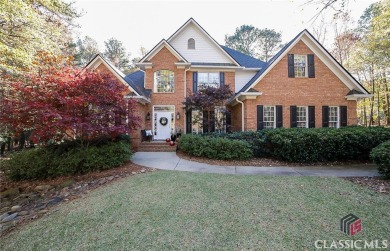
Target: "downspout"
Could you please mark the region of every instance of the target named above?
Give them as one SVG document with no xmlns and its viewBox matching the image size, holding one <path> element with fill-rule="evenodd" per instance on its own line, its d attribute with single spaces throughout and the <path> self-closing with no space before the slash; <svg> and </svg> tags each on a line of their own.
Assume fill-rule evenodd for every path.
<svg viewBox="0 0 390 251">
<path fill-rule="evenodd" d="M 188 67 L 190 68 L 184 70 L 184 98 L 186 98 L 186 94 L 187 90 L 186 87 L 186 73 L 189 69 L 190 70 L 191 67 Z M 186 110 L 183 115 L 184 123 L 184 127 L 182 133 L 182 134 L 186 134 L 187 129 L 186 127 L 187 125 L 186 120 L 187 122 L 186 113 L 187 115 Z"/>
<path fill-rule="evenodd" d="M 238 96 L 235 100 L 239 103 L 241 104 L 242 108 L 242 130 L 244 133 L 244 103 L 241 101 L 239 101 Z"/>
</svg>

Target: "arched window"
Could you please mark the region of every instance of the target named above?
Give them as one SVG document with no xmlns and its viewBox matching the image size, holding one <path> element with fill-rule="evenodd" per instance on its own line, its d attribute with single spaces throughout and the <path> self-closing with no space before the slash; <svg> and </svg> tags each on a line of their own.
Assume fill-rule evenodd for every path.
<svg viewBox="0 0 390 251">
<path fill-rule="evenodd" d="M 195 49 L 195 40 L 193 38 L 189 38 L 191 39 L 188 39 L 188 49 Z"/>
<path fill-rule="evenodd" d="M 159 70 L 154 73 L 154 92 L 159 93 L 170 92 L 174 92 L 174 72 L 169 70 Z"/>
</svg>

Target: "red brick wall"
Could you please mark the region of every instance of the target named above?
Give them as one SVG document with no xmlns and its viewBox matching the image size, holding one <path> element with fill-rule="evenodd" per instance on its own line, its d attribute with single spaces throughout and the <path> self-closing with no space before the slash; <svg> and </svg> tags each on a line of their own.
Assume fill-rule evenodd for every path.
<svg viewBox="0 0 390 251">
<path fill-rule="evenodd" d="M 174 63 L 179 61 L 168 49 L 164 47 L 149 61 L 153 64 L 152 69 L 146 69 L 145 74 L 145 89 L 152 89 L 151 98 L 150 96 L 151 102 L 148 106 L 148 110 L 146 112 L 150 112 L 151 116 L 153 115 L 153 105 L 175 105 L 175 116 L 179 111 L 180 115 L 180 119 L 178 120 L 175 119 L 175 128 L 181 128 L 182 132 L 184 130 L 185 112 L 183 108 L 184 94 L 184 69 L 178 69 Z M 154 93 L 154 72 L 159 70 L 170 70 L 174 72 L 175 89 L 173 93 Z M 146 122 L 146 129 L 152 129 L 152 119 Z"/>
<path fill-rule="evenodd" d="M 348 106 L 348 125 L 353 125 L 357 123 L 356 105 L 356 101 L 347 101 L 345 97 L 349 90 L 331 71 L 319 58 L 315 56 L 315 78 L 288 78 L 288 63 L 286 54 L 278 63 L 254 88 L 264 94 L 260 96 L 255 100 L 245 100 L 245 124 L 246 130 L 257 130 L 257 105 L 283 105 L 283 127 L 290 127 L 290 105 L 305 106 L 315 106 L 315 113 L 316 127 L 322 127 L 322 106 Z M 314 54 L 301 40 L 287 53 L 292 54 Z"/>
<path fill-rule="evenodd" d="M 145 113 L 146 115 L 148 109 L 148 105 L 147 104 L 145 105 L 137 102 L 135 106 L 134 113 L 135 116 L 139 116 L 141 120 L 140 121 L 140 128 L 137 129 L 131 132 L 131 140 L 132 150 L 136 150 L 141 142 L 141 132 L 140 134 L 141 129 L 147 128 L 145 122 Z M 117 78 L 116 77 L 104 64 L 100 64 L 95 70 L 103 74 L 107 74 L 111 75 L 115 80 Z M 127 89 L 123 94 L 123 95 L 127 95 L 131 92 Z M 118 79 L 117 82 L 120 85 L 124 85 Z"/>
</svg>

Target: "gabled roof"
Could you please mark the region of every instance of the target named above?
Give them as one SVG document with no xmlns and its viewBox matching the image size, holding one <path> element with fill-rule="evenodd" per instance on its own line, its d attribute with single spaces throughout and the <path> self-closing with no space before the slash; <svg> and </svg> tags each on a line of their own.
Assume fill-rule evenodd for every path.
<svg viewBox="0 0 390 251">
<path fill-rule="evenodd" d="M 220 49 L 223 54 L 224 54 L 238 66 L 240 65 L 236 60 L 219 45 L 214 38 L 210 36 L 211 35 L 191 17 L 187 22 L 186 22 L 175 32 L 167 39 L 168 42 L 172 41 L 173 38 L 189 25 L 192 24 L 194 24 L 206 37 L 212 41 L 212 43 L 216 45 L 216 47 Z"/>
<path fill-rule="evenodd" d="M 136 87 L 137 91 L 147 98 L 151 98 L 150 97 L 151 90 L 147 89 L 144 88 L 144 78 L 145 74 L 144 72 L 139 70 L 139 71 L 134 72 L 129 74 L 124 78 L 129 85 L 131 84 Z"/>
<path fill-rule="evenodd" d="M 136 91 L 137 87 L 133 84 L 128 83 L 125 79 L 124 80 L 125 75 L 122 71 L 117 68 L 108 60 L 101 55 L 99 54 L 98 54 L 84 67 L 90 69 L 91 67 L 95 67 L 92 69 L 96 69 L 100 64 L 101 63 L 103 63 L 110 72 L 113 73 L 114 77 L 115 75 L 119 81 L 125 85 L 133 92 L 138 96 L 141 96 L 139 92 Z M 98 62 L 99 60 L 100 62 L 100 63 Z"/>
<path fill-rule="evenodd" d="M 313 52 L 317 50 L 316 56 L 320 58 L 330 70 L 334 72 L 347 87 L 351 90 L 355 89 L 365 95 L 369 95 L 369 92 L 347 71 L 326 49 L 314 38 L 310 32 L 305 29 L 301 32 L 293 39 L 288 43 L 272 58 L 267 63 L 265 67 L 256 73 L 254 77 L 241 89 L 238 93 L 248 92 L 248 90 L 254 87 L 282 58 L 286 55 L 289 50 L 293 48 L 298 41 L 302 40 Z"/>
<path fill-rule="evenodd" d="M 240 66 L 242 66 L 246 68 L 263 68 L 266 66 L 266 62 L 260 60 L 252 57 L 248 55 L 242 53 L 238 51 L 222 45 L 220 45 L 226 52 L 240 64 Z"/>
<path fill-rule="evenodd" d="M 171 46 L 167 40 L 163 39 L 158 43 L 158 44 L 141 59 L 138 63 L 139 64 L 145 63 L 147 62 L 154 56 L 164 47 L 165 47 L 180 61 L 186 63 L 188 63 L 188 61 L 175 49 Z"/>
</svg>

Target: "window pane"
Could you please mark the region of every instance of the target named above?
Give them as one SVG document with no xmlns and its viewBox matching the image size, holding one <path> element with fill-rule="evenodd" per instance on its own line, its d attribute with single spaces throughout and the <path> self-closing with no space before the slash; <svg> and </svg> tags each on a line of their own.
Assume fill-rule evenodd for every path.
<svg viewBox="0 0 390 251">
<path fill-rule="evenodd" d="M 198 89 L 201 89 L 207 87 L 213 87 L 218 88 L 220 84 L 220 77 L 219 72 L 215 73 L 198 73 Z"/>
<path fill-rule="evenodd" d="M 264 128 L 274 128 L 275 126 L 275 107 L 273 106 L 264 106 L 263 109 L 263 116 Z"/>
<path fill-rule="evenodd" d="M 338 107 L 336 106 L 330 106 L 329 109 L 329 127 L 332 127 L 337 128 L 338 126 Z"/>
<path fill-rule="evenodd" d="M 219 106 L 217 107 L 215 107 L 215 131 L 218 132 L 226 132 L 226 126 L 225 107 Z"/>
<path fill-rule="evenodd" d="M 160 93 L 169 92 L 174 92 L 174 72 L 167 70 L 161 70 L 155 72 L 155 91 Z"/>
<path fill-rule="evenodd" d="M 191 37 L 188 41 L 188 49 L 195 49 L 195 40 L 192 38 Z"/>
<path fill-rule="evenodd" d="M 298 77 L 306 77 L 306 73 L 307 71 L 306 69 L 307 65 L 306 60 L 306 55 L 294 55 L 294 68 L 295 76 Z"/>
<path fill-rule="evenodd" d="M 297 127 L 300 128 L 306 128 L 307 126 L 307 107 L 298 106 L 297 109 Z"/>
<path fill-rule="evenodd" d="M 192 110 L 192 133 L 194 134 L 198 134 L 203 132 L 202 123 L 203 115 L 201 111 L 197 110 Z"/>
</svg>

